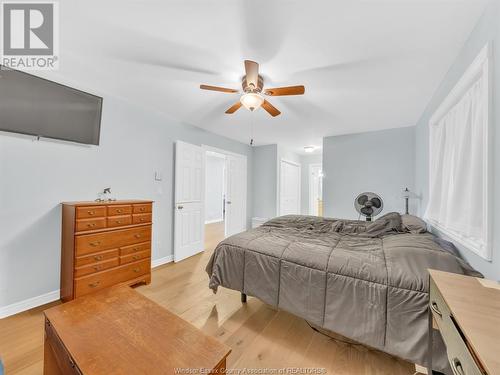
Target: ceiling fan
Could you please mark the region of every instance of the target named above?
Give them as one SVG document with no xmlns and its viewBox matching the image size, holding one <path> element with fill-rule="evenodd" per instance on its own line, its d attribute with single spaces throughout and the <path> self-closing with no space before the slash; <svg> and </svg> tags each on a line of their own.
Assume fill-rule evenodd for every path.
<svg viewBox="0 0 500 375">
<path fill-rule="evenodd" d="M 282 87 L 267 89 L 263 90 L 264 82 L 263 77 L 259 73 L 259 64 L 250 60 L 244 60 L 245 70 L 245 74 L 242 79 L 242 84 L 243 92 L 238 102 L 225 111 L 226 114 L 231 114 L 238 110 L 242 105 L 252 112 L 262 106 L 272 117 L 278 116 L 281 112 L 264 98 L 263 94 L 270 96 L 300 95 L 304 94 L 305 90 L 303 85 L 295 86 Z M 226 93 L 240 93 L 235 89 L 226 88 L 201 84 L 199 89 L 218 91 Z"/>
</svg>

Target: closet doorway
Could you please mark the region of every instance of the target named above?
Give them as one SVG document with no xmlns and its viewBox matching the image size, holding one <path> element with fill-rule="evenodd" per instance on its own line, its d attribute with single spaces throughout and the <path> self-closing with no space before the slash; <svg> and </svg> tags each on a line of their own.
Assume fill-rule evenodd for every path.
<svg viewBox="0 0 500 375">
<path fill-rule="evenodd" d="M 207 238 L 207 242 L 214 243 L 218 237 L 221 240 L 226 237 L 240 232 L 246 230 L 246 199 L 247 193 L 246 188 L 247 174 L 246 157 L 243 155 L 236 154 L 204 145 L 205 153 L 205 228 Z"/>
<path fill-rule="evenodd" d="M 301 191 L 301 165 L 295 162 L 283 159 L 280 160 L 279 195 L 279 215 L 300 214 L 301 208 L 301 201 L 300 197 Z"/>
</svg>

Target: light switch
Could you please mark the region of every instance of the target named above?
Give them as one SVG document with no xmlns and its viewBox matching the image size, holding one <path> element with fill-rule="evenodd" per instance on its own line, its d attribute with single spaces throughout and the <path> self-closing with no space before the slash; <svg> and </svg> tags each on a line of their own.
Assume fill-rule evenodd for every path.
<svg viewBox="0 0 500 375">
<path fill-rule="evenodd" d="M 161 172 L 157 171 L 155 171 L 155 181 L 162 181 L 162 177 Z"/>
</svg>

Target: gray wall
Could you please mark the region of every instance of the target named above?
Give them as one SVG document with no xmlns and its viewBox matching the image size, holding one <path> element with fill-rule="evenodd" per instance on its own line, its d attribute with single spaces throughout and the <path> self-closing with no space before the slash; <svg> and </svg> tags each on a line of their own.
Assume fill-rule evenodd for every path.
<svg viewBox="0 0 500 375">
<path fill-rule="evenodd" d="M 254 178 L 253 185 L 253 194 L 255 198 L 253 208 L 253 217 L 272 218 L 278 215 L 278 198 L 280 161 L 283 159 L 301 164 L 301 156 L 280 145 L 272 144 L 273 145 L 257 146 L 253 148 L 253 157 L 254 161 L 253 174 Z M 301 167 L 301 177 L 304 177 L 304 171 Z"/>
<path fill-rule="evenodd" d="M 154 199 L 153 259 L 165 258 L 172 254 L 174 141 L 181 140 L 199 145 L 204 144 L 246 155 L 248 164 L 247 207 L 248 218 L 252 217 L 252 183 L 253 157 L 251 147 L 173 120 L 110 97 L 104 97 L 101 142 L 100 147 L 90 147 L 47 141 L 34 142 L 29 137 L 0 134 L 0 227 L 2 231 L 0 238 L 0 309 L 4 306 L 59 289 L 61 218 L 60 202 L 75 200 L 94 200 L 101 189 L 110 186 L 117 198 Z M 163 180 L 158 182 L 154 180 L 154 170 L 162 171 Z"/>
<path fill-rule="evenodd" d="M 301 213 L 305 215 L 310 215 L 309 208 L 309 166 L 312 164 L 322 164 L 322 154 L 316 154 L 314 155 L 300 155 L 301 171 Z"/>
<path fill-rule="evenodd" d="M 360 193 L 366 191 L 371 191 L 380 195 L 384 201 L 384 209 L 382 214 L 393 211 L 404 212 L 404 202 L 401 196 L 402 190 L 407 186 L 411 191 L 414 185 L 415 157 L 415 129 L 411 127 L 403 128 L 357 134 L 327 137 L 323 139 L 323 166 L 324 178 L 323 189 L 324 211 L 325 216 L 352 219 L 357 219 L 358 215 L 353 205 L 355 197 Z"/>
<path fill-rule="evenodd" d="M 422 198 L 419 210 L 420 215 L 424 214 L 428 198 L 428 184 L 429 142 L 428 123 L 430 118 L 458 81 L 482 48 L 486 45 L 487 41 L 493 41 L 494 52 L 493 63 L 493 96 L 493 115 L 494 119 L 493 142 L 494 190 L 497 194 L 500 181 L 500 103 L 498 97 L 500 90 L 500 2 L 492 1 L 479 21 L 471 35 L 434 95 L 417 124 L 416 133 L 416 162 L 415 185 L 417 192 Z M 493 226 L 493 261 L 489 262 L 466 249 L 461 249 L 462 253 L 473 266 L 482 272 L 488 277 L 500 280 L 500 228 L 500 215 L 495 216 Z M 494 212 L 500 212 L 500 200 L 496 193 L 492 203 Z"/>
<path fill-rule="evenodd" d="M 271 218 L 276 216 L 277 200 L 277 167 L 278 149 L 277 144 L 253 147 L 253 194 L 255 198 L 253 208 L 253 217 Z"/>
</svg>

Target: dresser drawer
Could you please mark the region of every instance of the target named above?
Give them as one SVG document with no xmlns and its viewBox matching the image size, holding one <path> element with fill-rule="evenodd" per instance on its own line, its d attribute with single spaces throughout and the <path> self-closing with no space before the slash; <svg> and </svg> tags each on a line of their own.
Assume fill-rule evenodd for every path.
<svg viewBox="0 0 500 375">
<path fill-rule="evenodd" d="M 116 227 L 130 225 L 132 224 L 132 219 L 131 215 L 125 215 L 123 216 L 118 216 L 108 217 L 107 220 L 107 226 L 110 227 Z"/>
<path fill-rule="evenodd" d="M 118 259 L 119 258 L 115 258 L 111 259 L 87 265 L 81 267 L 75 268 L 75 276 L 76 278 L 105 270 L 118 266 L 120 263 Z"/>
<path fill-rule="evenodd" d="M 132 223 L 135 224 L 151 223 L 152 221 L 152 215 L 151 213 L 147 213 L 145 214 L 134 214 L 132 217 Z"/>
<path fill-rule="evenodd" d="M 121 265 L 126 264 L 137 261 L 143 259 L 150 258 L 151 252 L 148 250 L 144 251 L 143 251 L 123 256 L 120 256 L 120 263 Z"/>
<path fill-rule="evenodd" d="M 443 329 L 446 330 L 447 326 L 444 328 L 446 317 L 450 315 L 450 311 L 448 307 L 432 279 L 431 278 L 430 285 L 430 300 L 429 302 L 431 311 L 438 326 L 443 336 L 446 334 L 443 331 Z"/>
<path fill-rule="evenodd" d="M 119 283 L 134 279 L 149 273 L 151 267 L 150 258 L 142 261 L 132 263 L 105 271 L 75 279 L 75 297 L 79 297 L 107 287 Z"/>
<path fill-rule="evenodd" d="M 120 249 L 120 256 L 122 256 L 135 253 L 144 251 L 148 251 L 151 252 L 151 243 L 149 242 L 143 242 L 145 243 L 140 243 L 128 246 L 125 246 Z"/>
<path fill-rule="evenodd" d="M 448 359 L 453 372 L 459 375 L 483 375 L 483 372 L 479 368 L 474 359 L 467 346 L 463 340 L 458 332 L 456 332 L 456 336 L 453 342 L 446 344 L 446 347 Z"/>
<path fill-rule="evenodd" d="M 119 255 L 119 249 L 111 249 L 113 250 L 109 250 L 102 252 L 90 255 L 75 258 L 75 267 L 80 267 L 85 265 L 92 264 L 98 262 L 115 258 L 118 259 Z"/>
<path fill-rule="evenodd" d="M 102 217 L 106 216 L 106 207 L 104 206 L 91 206 L 87 207 L 77 207 L 76 210 L 76 218 L 79 219 L 87 218 Z"/>
<path fill-rule="evenodd" d="M 459 331 L 459 328 L 441 294 L 431 277 L 430 292 L 430 308 L 435 319 L 439 327 L 440 332 L 446 346 L 448 359 L 454 373 L 468 375 L 479 375 L 483 374 L 469 350 L 465 341 Z"/>
<path fill-rule="evenodd" d="M 75 248 L 76 256 L 80 256 L 100 252 L 104 250 L 110 249 L 147 241 L 150 241 L 151 237 L 151 225 L 140 227 L 96 234 L 80 235 L 76 236 L 75 243 Z"/>
<path fill-rule="evenodd" d="M 110 216 L 115 216 L 131 214 L 132 212 L 132 206 L 130 205 L 109 205 L 111 206 L 107 206 L 107 215 Z"/>
<path fill-rule="evenodd" d="M 106 227 L 106 218 L 102 217 L 102 218 L 79 219 L 76 220 L 76 230 L 77 232 L 82 231 L 86 231 L 90 230 L 101 229 Z"/>
<path fill-rule="evenodd" d="M 133 205 L 133 212 L 134 214 L 141 213 L 151 213 L 152 211 L 152 204 L 150 203 L 146 203 L 148 204 L 137 204 Z"/>
</svg>

